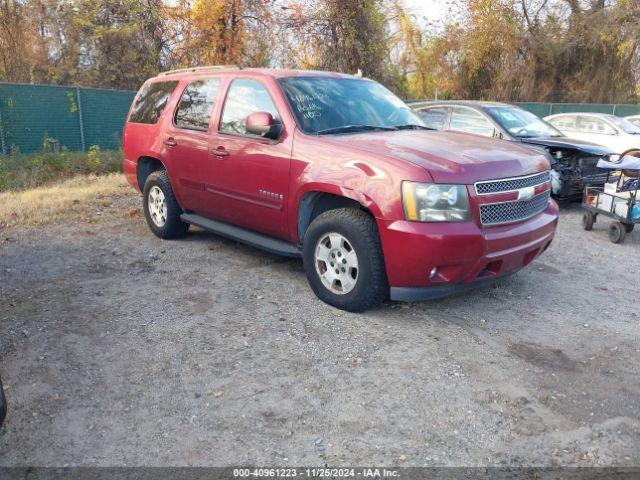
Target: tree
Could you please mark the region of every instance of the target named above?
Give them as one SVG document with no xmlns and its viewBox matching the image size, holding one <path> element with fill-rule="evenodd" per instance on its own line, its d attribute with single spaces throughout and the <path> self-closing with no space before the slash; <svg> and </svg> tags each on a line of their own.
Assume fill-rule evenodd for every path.
<svg viewBox="0 0 640 480">
<path fill-rule="evenodd" d="M 444 29 L 433 29 L 428 23 L 412 14 L 400 0 L 0 0 L 0 81 L 50 83 L 136 89 L 143 80 L 165 69 L 210 64 L 232 64 L 330 70 L 362 74 L 380 81 L 403 97 L 422 98 L 435 96 L 455 98 L 543 101 L 637 102 L 640 73 L 640 8 L 637 0 L 447 0 L 449 8 L 460 11 Z"/>
<path fill-rule="evenodd" d="M 0 0 L 0 78 L 10 82 L 30 82 L 30 52 L 29 47 L 33 32 L 31 32 L 27 14 L 28 10 L 26 5 L 22 2 L 17 0 Z"/>
<path fill-rule="evenodd" d="M 434 75 L 433 81 L 447 86 L 448 92 L 453 98 L 484 99 L 519 101 L 619 102 L 635 102 L 638 97 L 638 43 L 640 35 L 637 28 L 640 12 L 635 0 L 619 0 L 611 5 L 601 1 L 557 0 L 464 0 L 464 15 L 461 23 L 448 25 L 443 35 L 431 37 L 412 53 L 413 63 L 419 68 L 410 78 L 410 85 L 419 91 L 428 91 L 424 81 L 416 82 L 415 77 L 427 79 Z M 421 62 L 421 58 L 428 58 L 433 67 Z"/>
<path fill-rule="evenodd" d="M 73 49 L 69 56 L 73 56 L 73 61 L 77 66 L 77 81 L 85 85 L 107 85 L 114 88 L 130 89 L 139 87 L 143 80 L 158 73 L 162 66 L 161 59 L 165 40 L 163 35 L 162 0 L 76 0 L 73 4 L 74 14 L 68 25 L 68 31 L 72 40 Z"/>
<path fill-rule="evenodd" d="M 179 31 L 182 39 L 181 45 L 177 47 L 172 63 L 177 66 L 187 66 L 207 64 L 215 65 L 234 64 L 258 67 L 268 65 L 270 60 L 269 51 L 274 38 L 269 34 L 273 27 L 270 9 L 270 2 L 257 0 L 182 0 L 173 11 L 173 29 Z"/>
<path fill-rule="evenodd" d="M 366 76 L 382 81 L 389 80 L 389 50 L 388 46 L 389 36 L 385 14 L 380 0 L 321 0 L 317 2 L 297 2 L 288 7 L 290 14 L 288 22 L 293 63 L 305 68 L 337 71 L 354 74 L 359 70 Z"/>
</svg>

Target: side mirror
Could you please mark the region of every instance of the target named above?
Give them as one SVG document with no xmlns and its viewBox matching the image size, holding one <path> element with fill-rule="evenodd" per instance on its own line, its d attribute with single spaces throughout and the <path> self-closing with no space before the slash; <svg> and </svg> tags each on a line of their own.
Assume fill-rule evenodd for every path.
<svg viewBox="0 0 640 480">
<path fill-rule="evenodd" d="M 275 122 L 273 116 L 267 112 L 254 112 L 247 117 L 246 122 L 246 129 L 247 133 L 268 138 L 276 138 L 279 133 L 279 124 Z"/>
</svg>

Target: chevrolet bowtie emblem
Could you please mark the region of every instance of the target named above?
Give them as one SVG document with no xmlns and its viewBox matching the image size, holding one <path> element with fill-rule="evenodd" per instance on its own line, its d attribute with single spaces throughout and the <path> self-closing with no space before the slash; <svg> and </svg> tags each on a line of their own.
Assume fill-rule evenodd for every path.
<svg viewBox="0 0 640 480">
<path fill-rule="evenodd" d="M 535 187 L 524 187 L 526 188 L 519 189 L 518 192 L 518 200 L 530 200 L 534 197 L 535 191 Z"/>
</svg>

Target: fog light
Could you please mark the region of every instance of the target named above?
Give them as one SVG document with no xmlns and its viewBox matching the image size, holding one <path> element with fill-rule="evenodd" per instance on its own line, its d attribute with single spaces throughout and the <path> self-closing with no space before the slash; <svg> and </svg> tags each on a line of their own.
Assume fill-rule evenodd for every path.
<svg viewBox="0 0 640 480">
<path fill-rule="evenodd" d="M 435 267 L 430 271 L 429 276 L 429 277 L 432 281 L 437 275 L 438 271 L 437 272 L 437 267 Z"/>
</svg>

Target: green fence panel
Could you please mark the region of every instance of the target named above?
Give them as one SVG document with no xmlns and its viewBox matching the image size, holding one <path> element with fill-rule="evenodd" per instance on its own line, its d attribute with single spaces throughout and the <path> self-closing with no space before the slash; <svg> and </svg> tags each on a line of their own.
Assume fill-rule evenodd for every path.
<svg viewBox="0 0 640 480">
<path fill-rule="evenodd" d="M 0 84 L 0 112 L 2 124 L 2 142 L 5 154 L 17 148 L 21 152 L 41 151 L 46 137 L 56 139 L 61 145 L 71 150 L 81 150 L 81 144 L 76 88 L 28 85 Z"/>
<path fill-rule="evenodd" d="M 524 102 L 516 102 L 515 104 L 522 108 L 535 114 L 540 117 L 544 117 L 552 114 L 574 112 L 581 112 L 600 113 L 613 114 L 621 117 L 640 114 L 640 105 L 632 104 L 591 104 L 569 103 L 546 103 Z"/>
<path fill-rule="evenodd" d="M 610 104 L 589 104 L 567 103 L 558 104 L 554 103 L 552 106 L 553 114 L 561 113 L 574 112 L 578 112 L 601 113 L 612 114 L 614 105 Z"/>
<path fill-rule="evenodd" d="M 539 117 L 543 117 L 547 116 L 551 114 L 550 104 L 542 103 L 529 102 L 525 103 L 514 103 L 518 106 L 538 116 Z"/>
<path fill-rule="evenodd" d="M 126 115 L 135 95 L 134 91 L 120 91 L 93 89 L 80 89 L 80 97 L 82 105 L 84 136 L 87 150 L 91 145 L 98 145 L 102 149 L 120 149 L 122 132 L 125 121 Z"/>
<path fill-rule="evenodd" d="M 117 149 L 120 145 L 122 130 L 129 107 L 135 95 L 134 91 L 125 91 L 44 85 L 10 84 L 0 82 L 0 153 L 7 154 L 17 150 L 26 153 L 41 151 L 47 138 L 54 148 L 65 148 L 72 151 L 86 150 L 92 145 L 98 145 L 102 149 Z"/>
<path fill-rule="evenodd" d="M 615 111 L 613 112 L 615 115 L 623 117 L 640 114 L 640 105 L 629 105 L 621 104 L 615 106 Z"/>
</svg>

